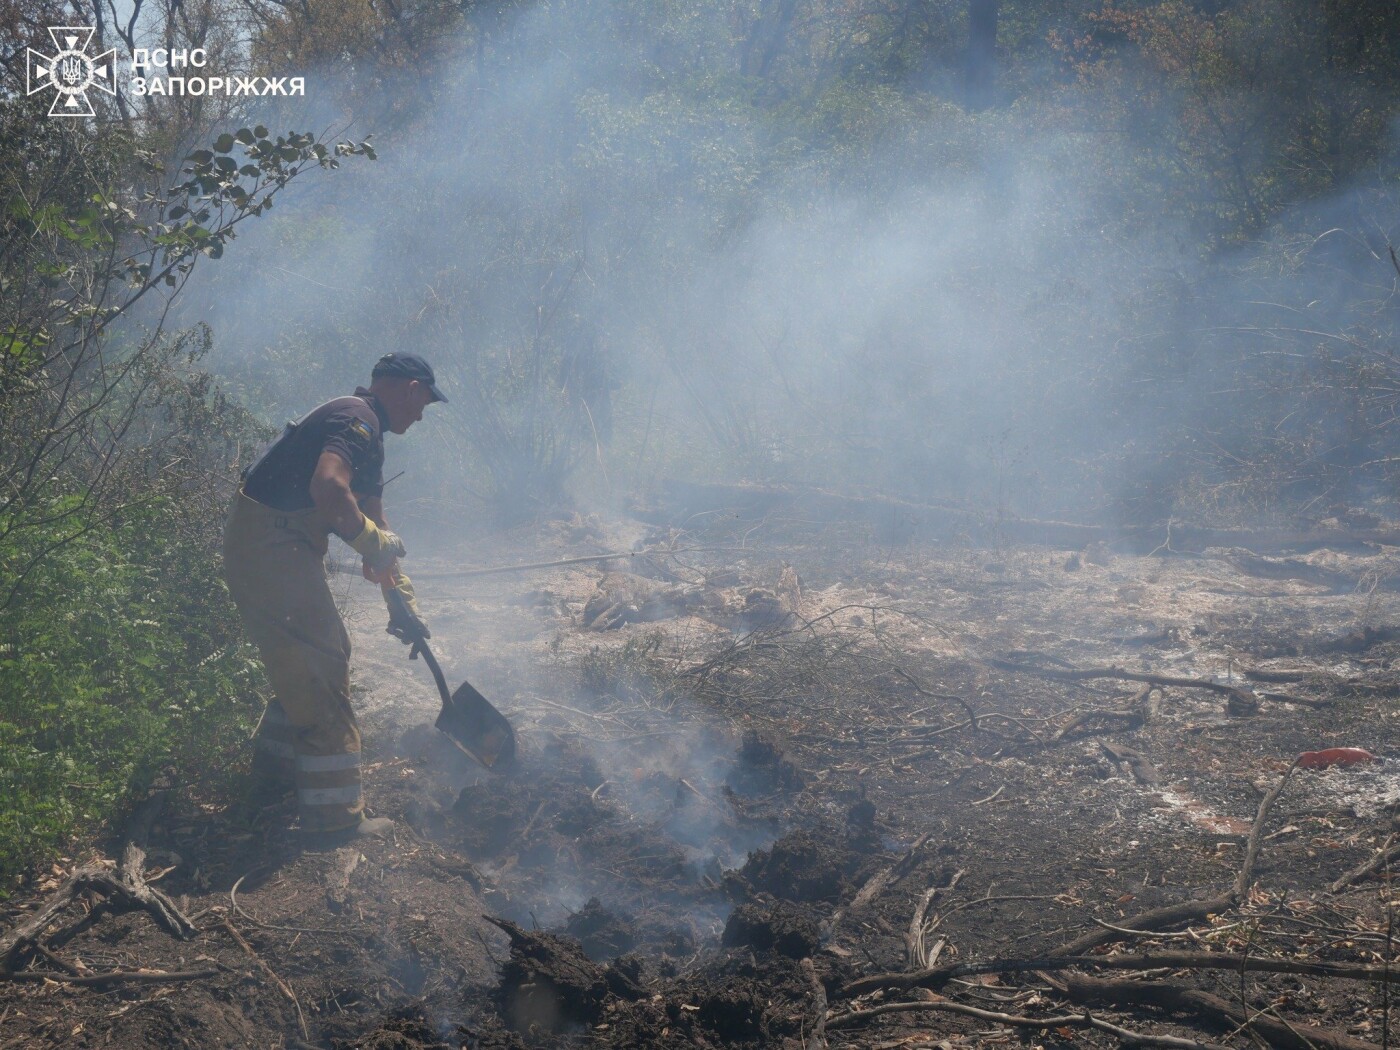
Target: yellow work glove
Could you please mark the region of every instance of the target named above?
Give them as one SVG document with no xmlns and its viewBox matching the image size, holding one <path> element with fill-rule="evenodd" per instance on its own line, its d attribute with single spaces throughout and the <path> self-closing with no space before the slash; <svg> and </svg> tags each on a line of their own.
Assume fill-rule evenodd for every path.
<svg viewBox="0 0 1400 1050">
<path fill-rule="evenodd" d="M 398 573 L 394 586 L 383 587 L 390 616 L 386 632 L 407 644 L 429 639 L 432 635 L 420 617 L 413 586 L 407 574 Z"/>
<path fill-rule="evenodd" d="M 382 529 L 366 516 L 364 520 L 364 527 L 358 535 L 348 541 L 351 547 L 361 555 L 367 565 L 377 573 L 393 566 L 396 560 L 406 554 L 406 548 L 398 536 L 387 529 Z"/>
</svg>

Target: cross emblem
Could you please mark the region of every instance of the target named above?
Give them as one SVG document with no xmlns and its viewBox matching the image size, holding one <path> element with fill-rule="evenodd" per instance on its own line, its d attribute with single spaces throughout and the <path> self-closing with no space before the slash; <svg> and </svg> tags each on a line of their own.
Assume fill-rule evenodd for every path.
<svg viewBox="0 0 1400 1050">
<path fill-rule="evenodd" d="M 58 53 L 48 56 L 32 48 L 27 49 L 27 95 L 50 88 L 57 92 L 49 112 L 50 116 L 96 116 L 86 93 L 88 88 L 95 87 L 110 94 L 116 94 L 115 72 L 115 48 L 93 58 L 86 53 L 95 31 L 92 27 L 49 27 L 48 32 Z"/>
</svg>

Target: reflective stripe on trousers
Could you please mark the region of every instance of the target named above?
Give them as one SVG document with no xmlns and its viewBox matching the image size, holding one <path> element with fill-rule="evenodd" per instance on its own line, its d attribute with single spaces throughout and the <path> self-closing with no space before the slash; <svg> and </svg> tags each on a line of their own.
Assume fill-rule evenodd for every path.
<svg viewBox="0 0 1400 1050">
<path fill-rule="evenodd" d="M 362 808 L 360 778 L 360 752 L 322 755 L 299 754 L 296 759 L 297 798 L 303 826 L 332 827 L 344 822 L 341 816 L 347 807 Z"/>
<path fill-rule="evenodd" d="M 258 647 L 276 698 L 260 725 L 257 748 L 260 762 L 288 762 L 295 777 L 302 828 L 314 832 L 356 825 L 364 813 L 360 784 L 360 734 L 349 696 L 350 641 L 330 593 L 322 562 L 327 546 L 327 531 L 313 511 L 285 512 L 264 506 L 238 493 L 224 527 L 225 578 L 247 630 Z"/>
</svg>

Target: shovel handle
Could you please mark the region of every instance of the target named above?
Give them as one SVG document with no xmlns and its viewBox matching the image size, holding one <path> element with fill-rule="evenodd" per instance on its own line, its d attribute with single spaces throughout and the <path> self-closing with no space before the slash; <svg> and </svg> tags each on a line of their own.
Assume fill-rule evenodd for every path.
<svg viewBox="0 0 1400 1050">
<path fill-rule="evenodd" d="M 451 707 L 451 693 L 444 675 L 425 638 L 421 637 L 411 638 L 410 659 L 415 659 L 421 654 L 435 680 L 445 707 Z M 383 590 L 392 615 L 403 623 L 413 623 L 416 618 L 412 615 L 402 594 L 394 586 L 386 585 Z"/>
<path fill-rule="evenodd" d="M 452 707 L 452 695 L 440 666 L 425 641 L 421 639 L 413 642 L 409 658 L 415 658 L 421 653 L 425 662 L 433 676 L 440 694 L 445 709 Z"/>
</svg>

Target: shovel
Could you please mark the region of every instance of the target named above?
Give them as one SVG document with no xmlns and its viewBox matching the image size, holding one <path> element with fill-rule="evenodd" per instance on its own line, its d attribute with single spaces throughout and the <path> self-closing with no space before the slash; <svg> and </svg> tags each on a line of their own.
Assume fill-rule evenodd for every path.
<svg viewBox="0 0 1400 1050">
<path fill-rule="evenodd" d="M 410 659 L 416 659 L 421 654 L 435 680 L 444 705 L 435 724 L 459 749 L 491 771 L 505 769 L 513 764 L 516 754 L 515 734 L 510 722 L 468 682 L 463 682 L 454 692 L 450 692 L 443 672 L 424 638 L 411 639 Z M 413 621 L 403 597 L 396 589 L 388 588 L 384 593 L 398 621 L 409 623 Z"/>
</svg>

